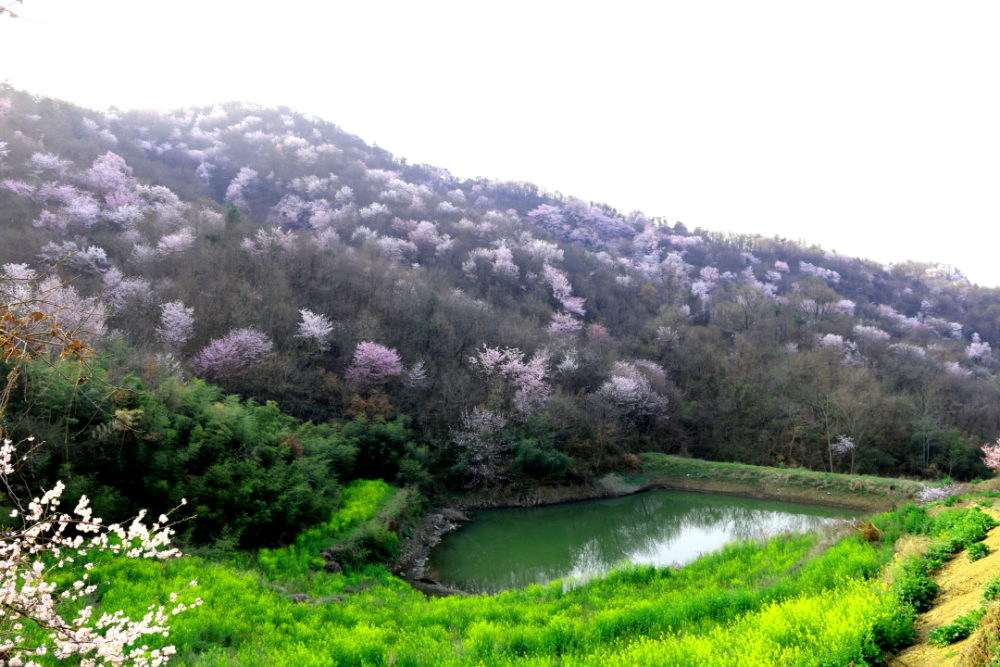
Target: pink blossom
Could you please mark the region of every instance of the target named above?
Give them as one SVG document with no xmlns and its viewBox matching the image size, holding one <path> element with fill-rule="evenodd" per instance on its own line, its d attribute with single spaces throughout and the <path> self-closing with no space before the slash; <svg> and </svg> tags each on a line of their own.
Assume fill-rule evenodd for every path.
<svg viewBox="0 0 1000 667">
<path fill-rule="evenodd" d="M 519 269 L 513 261 L 513 255 L 510 249 L 505 246 L 501 246 L 494 252 L 493 269 L 494 273 L 509 279 L 516 280 L 519 276 Z"/>
<path fill-rule="evenodd" d="M 115 192 L 132 189 L 136 181 L 132 176 L 132 170 L 120 156 L 108 151 L 102 156 L 95 160 L 84 176 L 85 180 L 91 185 L 103 191 L 110 192 Z"/>
<path fill-rule="evenodd" d="M 626 424 L 633 424 L 638 420 L 645 417 L 666 418 L 668 404 L 666 399 L 654 390 L 647 375 L 651 374 L 656 380 L 662 380 L 663 369 L 653 363 L 654 368 L 618 362 L 615 366 L 611 378 L 604 383 L 594 395 L 603 406 L 611 408 Z"/>
<path fill-rule="evenodd" d="M 573 334 L 581 330 L 584 326 L 581 321 L 566 313 L 558 313 L 553 316 L 552 320 L 547 329 L 550 333 L 560 335 L 566 335 Z"/>
<path fill-rule="evenodd" d="M 531 255 L 545 264 L 550 264 L 556 262 L 562 262 L 564 258 L 563 250 L 559 248 L 556 244 L 541 240 L 532 239 L 528 250 Z"/>
<path fill-rule="evenodd" d="M 230 183 L 225 194 L 225 202 L 233 202 L 244 199 L 252 187 L 256 185 L 258 178 L 258 173 L 254 170 L 248 167 L 243 167 Z"/>
<path fill-rule="evenodd" d="M 28 198 L 34 196 L 36 188 L 32 185 L 25 182 L 11 179 L 6 179 L 0 183 L 0 186 L 10 191 L 18 196 Z"/>
<path fill-rule="evenodd" d="M 253 255 L 288 253 L 294 251 L 296 247 L 295 237 L 293 233 L 284 231 L 276 227 L 271 227 L 258 230 L 254 237 L 243 238 L 241 246 Z"/>
<path fill-rule="evenodd" d="M 803 262 L 799 261 L 799 270 L 803 273 L 819 277 L 828 282 L 836 284 L 840 282 L 841 277 L 838 272 L 814 265 L 807 262 Z"/>
<path fill-rule="evenodd" d="M 66 217 L 68 221 L 77 223 L 87 227 L 91 227 L 97 223 L 100 209 L 96 201 L 89 194 L 81 193 L 72 200 L 61 210 L 61 214 Z"/>
<path fill-rule="evenodd" d="M 353 191 L 350 187 L 345 185 L 336 193 L 334 197 L 337 203 L 341 205 L 344 205 L 352 203 L 354 198 Z"/>
<path fill-rule="evenodd" d="M 966 377 L 971 375 L 970 371 L 963 369 L 957 361 L 953 361 L 951 362 L 945 362 L 944 367 L 945 373 L 952 376 L 959 377 Z"/>
<path fill-rule="evenodd" d="M 995 471 L 1000 470 L 1000 438 L 995 445 L 984 445 L 980 448 L 983 454 L 983 461 L 985 465 Z"/>
<path fill-rule="evenodd" d="M 564 219 L 561 208 L 547 204 L 543 204 L 526 214 L 538 224 L 549 231 L 562 231 L 563 227 Z"/>
<path fill-rule="evenodd" d="M 854 316 L 856 306 L 855 302 L 847 299 L 844 299 L 837 302 L 834 306 L 834 310 L 840 314 L 852 317 Z"/>
<path fill-rule="evenodd" d="M 774 264 L 774 269 L 779 272 L 788 273 L 790 269 L 787 263 L 783 261 L 776 261 Z"/>
<path fill-rule="evenodd" d="M 194 317 L 192 308 L 185 307 L 182 301 L 167 302 L 161 306 L 161 324 L 156 330 L 157 337 L 165 344 L 176 349 L 182 347 L 190 338 L 193 333 Z"/>
<path fill-rule="evenodd" d="M 51 274 L 40 283 L 36 297 L 39 301 L 39 310 L 49 317 L 50 321 L 54 323 L 77 338 L 101 338 L 105 332 L 105 322 L 109 309 L 95 297 L 85 298 L 80 296 L 72 285 L 64 284 L 55 274 Z"/>
<path fill-rule="evenodd" d="M 352 362 L 345 374 L 346 378 L 364 388 L 376 387 L 383 384 L 393 377 L 403 375 L 403 368 L 398 352 L 374 342 L 360 342 L 356 348 Z"/>
<path fill-rule="evenodd" d="M 965 353 L 968 358 L 974 361 L 990 359 L 992 354 L 990 343 L 982 341 L 978 333 L 974 333 L 970 345 L 966 348 Z"/>
<path fill-rule="evenodd" d="M 297 337 L 311 341 L 316 344 L 321 351 L 326 351 L 329 347 L 329 343 L 328 338 L 334 327 L 332 322 L 325 315 L 314 313 L 307 309 L 301 309 L 300 313 L 302 320 L 299 325 Z"/>
<path fill-rule="evenodd" d="M 393 171 L 377 169 L 368 169 L 366 172 L 366 178 L 371 181 L 382 184 L 387 183 L 393 179 L 398 177 L 398 173 Z"/>
<path fill-rule="evenodd" d="M 52 171 L 56 173 L 58 177 L 63 177 L 68 169 L 73 163 L 69 160 L 63 159 L 53 154 L 47 153 L 35 152 L 27 162 L 27 166 L 32 169 L 34 174 L 39 174 L 45 171 Z"/>
<path fill-rule="evenodd" d="M 709 283 L 717 283 L 720 279 L 720 274 L 717 268 L 709 266 L 701 268 L 699 275 L 702 280 Z"/>
<path fill-rule="evenodd" d="M 889 334 L 875 327 L 859 325 L 856 325 L 853 330 L 856 339 L 870 344 L 881 342 L 886 342 L 891 339 Z"/>
<path fill-rule="evenodd" d="M 916 500 L 922 504 L 927 504 L 938 501 L 944 500 L 951 496 L 961 494 L 961 486 L 953 484 L 947 484 L 937 488 L 924 485 L 916 495 Z"/>
<path fill-rule="evenodd" d="M 423 361 L 416 361 L 405 373 L 402 381 L 404 386 L 410 389 L 414 389 L 422 387 L 426 384 L 427 376 L 425 366 Z"/>
<path fill-rule="evenodd" d="M 381 237 L 376 240 L 376 244 L 383 256 L 391 261 L 398 263 L 408 263 L 419 251 L 416 245 L 412 242 L 393 237 Z"/>
<path fill-rule="evenodd" d="M 157 245 L 157 253 L 162 256 L 168 256 L 184 252 L 193 245 L 195 239 L 191 229 L 184 228 L 175 233 L 162 237 Z"/>
<path fill-rule="evenodd" d="M 129 308 L 142 309 L 147 308 L 155 303 L 155 298 L 150 281 L 145 278 L 136 276 L 132 277 L 123 277 L 118 269 L 111 269 L 103 277 L 107 287 L 104 294 L 104 298 L 113 308 L 117 312 L 123 312 Z"/>
<path fill-rule="evenodd" d="M 572 288 L 565 273 L 547 264 L 543 268 L 543 278 L 553 291 L 553 296 L 562 303 L 565 311 L 583 317 L 586 312 L 584 306 L 585 298 L 570 296 Z"/>
<path fill-rule="evenodd" d="M 528 416 L 547 402 L 552 389 L 544 379 L 548 373 L 549 355 L 543 351 L 538 352 L 530 361 L 525 362 L 523 352 L 516 348 L 490 348 L 484 345 L 484 349 L 469 359 L 471 365 L 479 371 L 485 378 L 502 382 L 513 392 L 512 407 L 521 418 Z"/>
<path fill-rule="evenodd" d="M 693 236 L 671 235 L 667 238 L 675 248 L 687 250 L 687 249 L 698 248 L 704 246 L 705 240 L 700 236 Z"/>
<path fill-rule="evenodd" d="M 362 219 L 368 221 L 375 220 L 382 215 L 388 215 L 391 213 L 388 207 L 381 203 L 375 202 L 368 206 L 359 209 L 358 213 Z"/>
<path fill-rule="evenodd" d="M 222 378 L 238 376 L 272 350 L 273 344 L 265 334 L 253 328 L 242 328 L 231 331 L 221 339 L 214 339 L 192 360 L 192 367 L 200 374 L 210 378 Z"/>
<path fill-rule="evenodd" d="M 436 209 L 439 214 L 447 216 L 456 215 L 462 215 L 462 210 L 451 203 L 446 201 L 443 201 L 438 204 Z"/>
<path fill-rule="evenodd" d="M 651 225 L 647 225 L 644 230 L 633 238 L 632 243 L 637 255 L 644 256 L 655 255 L 655 261 L 659 262 L 659 257 L 658 248 L 660 239 L 657 229 Z"/>
<path fill-rule="evenodd" d="M 408 221 L 413 223 L 412 229 L 408 230 L 408 237 L 410 241 L 418 245 L 429 246 L 436 246 L 443 241 L 442 236 L 439 234 L 437 225 L 432 222 L 422 221 L 418 223 L 415 221 Z"/>
<path fill-rule="evenodd" d="M 836 441 L 831 444 L 831 451 L 836 455 L 844 455 L 856 449 L 856 445 L 851 437 L 841 434 Z"/>
<path fill-rule="evenodd" d="M 43 203 L 54 200 L 64 205 L 68 204 L 76 198 L 81 195 L 80 191 L 70 185 L 53 182 L 46 182 L 39 187 L 35 197 L 36 201 Z"/>
</svg>

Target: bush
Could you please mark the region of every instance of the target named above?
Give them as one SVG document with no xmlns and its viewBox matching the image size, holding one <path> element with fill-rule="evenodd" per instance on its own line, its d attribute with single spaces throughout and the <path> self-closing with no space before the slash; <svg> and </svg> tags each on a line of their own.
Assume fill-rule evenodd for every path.
<svg viewBox="0 0 1000 667">
<path fill-rule="evenodd" d="M 970 562 L 974 562 L 988 555 L 989 551 L 988 547 L 982 542 L 977 542 L 970 545 L 967 549 L 967 557 Z"/>
<path fill-rule="evenodd" d="M 984 588 L 982 596 L 982 601 L 987 602 L 996 599 L 1000 596 L 1000 576 L 998 576 L 989 581 Z"/>
<path fill-rule="evenodd" d="M 929 608 L 933 600 L 939 591 L 939 586 L 928 576 L 926 567 L 919 557 L 913 556 L 904 563 L 897 573 L 894 587 L 894 591 L 899 600 L 912 606 L 916 612 L 921 613 Z"/>
<path fill-rule="evenodd" d="M 946 646 L 966 638 L 975 631 L 985 612 L 985 609 L 977 609 L 959 617 L 951 623 L 931 630 L 929 634 L 928 643 L 940 646 Z"/>
</svg>

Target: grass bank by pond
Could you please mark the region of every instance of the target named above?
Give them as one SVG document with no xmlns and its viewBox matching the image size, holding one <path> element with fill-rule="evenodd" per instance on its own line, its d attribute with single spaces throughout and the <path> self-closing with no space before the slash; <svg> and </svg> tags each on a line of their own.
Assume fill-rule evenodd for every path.
<svg viewBox="0 0 1000 667">
<path fill-rule="evenodd" d="M 886 510 L 911 502 L 916 494 L 923 486 L 920 482 L 902 479 L 820 472 L 803 469 L 787 469 L 708 461 L 652 453 L 642 454 L 639 468 L 632 474 L 618 475 L 616 479 L 603 478 L 601 482 L 619 490 L 659 488 L 688 490 L 727 494 L 757 498 L 823 504 L 872 511 Z"/>
<path fill-rule="evenodd" d="M 790 469 L 708 461 L 646 452 L 639 457 L 639 465 L 633 471 L 610 473 L 590 484 L 572 485 L 538 485 L 528 488 L 513 485 L 485 493 L 474 493 L 453 499 L 452 504 L 459 509 L 478 509 L 500 507 L 528 507 L 626 495 L 652 489 L 684 490 L 724 494 L 752 498 L 837 506 L 869 512 L 889 510 L 912 502 L 916 494 L 925 485 L 914 480 L 810 471 L 802 468 Z"/>
</svg>

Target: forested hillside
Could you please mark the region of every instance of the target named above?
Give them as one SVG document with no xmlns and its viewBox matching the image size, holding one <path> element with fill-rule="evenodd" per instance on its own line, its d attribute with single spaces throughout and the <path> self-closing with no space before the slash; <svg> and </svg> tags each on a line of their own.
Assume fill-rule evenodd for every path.
<svg viewBox="0 0 1000 667">
<path fill-rule="evenodd" d="M 283 540 L 325 515 L 334 491 L 316 465 L 342 481 L 360 477 L 419 484 L 426 492 L 469 489 L 509 481 L 525 484 L 588 480 L 602 471 L 634 467 L 639 451 L 662 451 L 718 460 L 890 475 L 972 478 L 988 474 L 977 450 L 1000 432 L 1000 387 L 990 343 L 1000 339 L 1000 291 L 972 285 L 953 268 L 913 263 L 888 266 L 781 239 L 702 230 L 556 193 L 526 182 L 456 179 L 446 169 L 409 163 L 319 118 L 237 102 L 175 112 L 91 110 L 7 88 L 0 89 L 0 260 L 5 274 L 62 309 L 52 314 L 102 353 L 93 379 L 75 392 L 44 381 L 50 370 L 27 371 L 9 411 L 13 433 L 55 443 L 37 459 L 37 474 L 48 480 L 61 476 L 104 503 L 102 516 L 201 492 L 207 515 L 196 530 L 228 525 L 247 546 L 274 540 L 274 530 L 212 513 L 236 512 L 246 499 L 275 498 L 294 511 Z M 265 490 L 223 498 L 207 472 L 214 465 L 219 480 L 245 474 Z"/>
</svg>

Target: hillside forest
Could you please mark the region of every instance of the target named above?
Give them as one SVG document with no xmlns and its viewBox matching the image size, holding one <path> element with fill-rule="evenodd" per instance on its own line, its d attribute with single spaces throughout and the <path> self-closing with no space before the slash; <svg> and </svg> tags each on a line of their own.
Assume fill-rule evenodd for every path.
<svg viewBox="0 0 1000 667">
<path fill-rule="evenodd" d="M 1000 386 L 991 342 L 1000 341 L 1000 290 L 970 284 L 956 268 L 910 262 L 888 265 L 781 238 L 710 231 L 565 195 L 525 182 L 455 178 L 445 168 L 410 163 L 319 118 L 242 102 L 161 112 L 88 109 L 3 86 L 0 90 L 0 258 L 8 299 L 38 299 L 61 325 L 97 352 L 84 368 L 55 358 L 23 364 L 7 407 L 5 430 L 14 440 L 47 442 L 22 460 L 20 480 L 26 488 L 47 488 L 61 478 L 69 502 L 86 493 L 99 516 L 118 521 L 146 507 L 155 515 L 186 498 L 199 517 L 184 528 L 183 543 L 208 551 L 280 546 L 330 514 L 344 485 L 361 478 L 415 486 L 430 497 L 492 488 L 586 483 L 605 472 L 634 469 L 642 452 L 662 452 L 719 461 L 936 480 L 986 477 L 979 448 L 1000 432 Z"/>
</svg>

